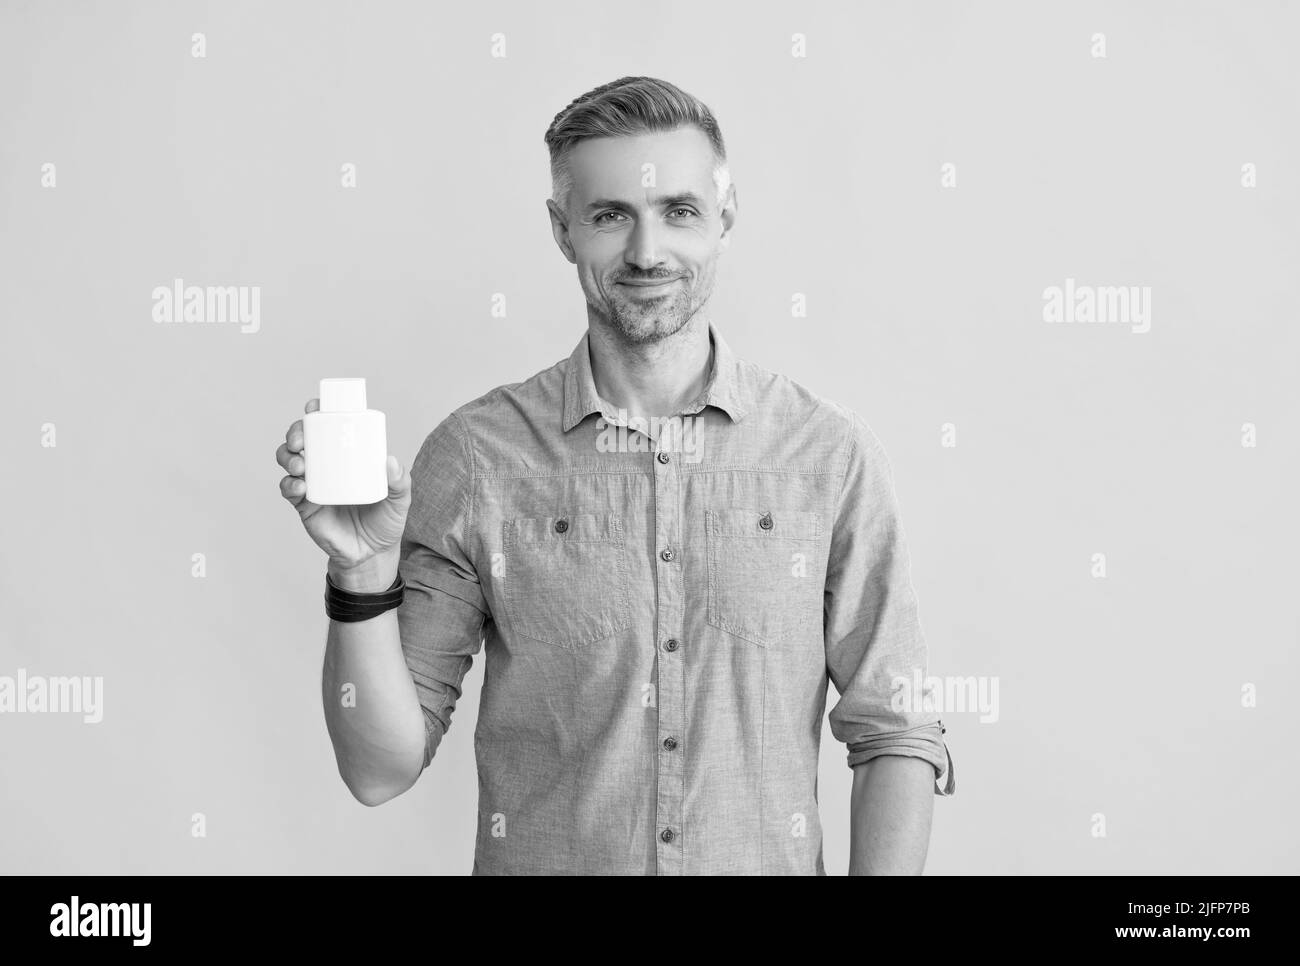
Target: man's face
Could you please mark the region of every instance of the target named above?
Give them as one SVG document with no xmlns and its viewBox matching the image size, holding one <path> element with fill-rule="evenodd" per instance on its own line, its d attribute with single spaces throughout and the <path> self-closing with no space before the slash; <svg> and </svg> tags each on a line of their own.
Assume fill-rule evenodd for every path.
<svg viewBox="0 0 1300 966">
<path fill-rule="evenodd" d="M 735 216 L 734 188 L 728 190 L 723 206 L 718 205 L 712 174 L 714 160 L 708 136 L 691 125 L 673 131 L 625 137 L 593 139 L 578 143 L 568 156 L 573 185 L 565 214 L 548 201 L 555 237 L 566 257 L 577 266 L 579 280 L 592 314 L 626 342 L 642 344 L 660 340 L 679 331 L 711 297 L 718 259 L 729 243 Z"/>
</svg>

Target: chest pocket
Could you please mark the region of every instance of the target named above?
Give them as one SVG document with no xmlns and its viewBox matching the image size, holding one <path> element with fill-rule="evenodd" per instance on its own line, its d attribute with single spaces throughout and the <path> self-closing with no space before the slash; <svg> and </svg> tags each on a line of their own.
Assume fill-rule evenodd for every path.
<svg viewBox="0 0 1300 966">
<path fill-rule="evenodd" d="M 629 626 L 632 620 L 628 599 L 628 560 L 621 518 L 613 514 L 559 511 L 555 515 L 511 519 L 504 524 L 503 542 L 505 565 L 502 599 L 508 620 L 515 633 L 552 646 L 574 649 L 593 644 Z"/>
<path fill-rule="evenodd" d="M 822 531 L 821 515 L 808 511 L 735 507 L 706 510 L 706 531 L 709 588 L 706 619 L 711 625 L 763 647 L 822 635 L 823 567 L 819 553 Z"/>
</svg>

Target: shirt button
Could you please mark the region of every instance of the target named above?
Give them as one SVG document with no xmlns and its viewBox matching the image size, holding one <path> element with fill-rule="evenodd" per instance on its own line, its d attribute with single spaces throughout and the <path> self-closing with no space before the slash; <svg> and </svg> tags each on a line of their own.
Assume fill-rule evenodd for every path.
<svg viewBox="0 0 1300 966">
<path fill-rule="evenodd" d="M 670 639 L 665 642 L 664 647 L 665 650 L 671 652 L 677 650 L 679 643 L 677 639 Z"/>
<path fill-rule="evenodd" d="M 773 521 L 770 512 L 767 512 L 759 519 L 759 526 L 765 530 L 770 530 L 773 526 Z"/>
<path fill-rule="evenodd" d="M 675 836 L 672 829 L 666 828 L 661 833 L 661 839 L 665 842 L 672 842 Z"/>
<path fill-rule="evenodd" d="M 557 533 L 563 533 L 567 531 L 569 525 L 566 519 L 561 518 L 555 522 L 554 528 Z"/>
<path fill-rule="evenodd" d="M 663 747 L 670 751 L 675 749 L 677 746 L 677 740 L 671 736 L 664 739 L 663 743 Z"/>
<path fill-rule="evenodd" d="M 665 561 L 672 561 L 674 558 L 674 551 L 670 548 L 666 548 L 661 553 L 661 558 Z"/>
<path fill-rule="evenodd" d="M 670 457 L 668 453 L 662 451 L 657 454 L 658 463 L 665 464 L 670 462 Z"/>
</svg>

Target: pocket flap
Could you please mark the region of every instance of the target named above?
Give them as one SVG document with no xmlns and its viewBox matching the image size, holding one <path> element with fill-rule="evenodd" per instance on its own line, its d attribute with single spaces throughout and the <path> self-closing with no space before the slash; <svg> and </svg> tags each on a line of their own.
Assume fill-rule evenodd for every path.
<svg viewBox="0 0 1300 966">
<path fill-rule="evenodd" d="M 822 523 L 820 514 L 816 512 L 778 508 L 744 508 L 735 507 L 707 510 L 708 526 L 712 533 L 730 538 L 746 538 L 776 540 L 795 540 L 816 541 L 822 536 Z"/>
<path fill-rule="evenodd" d="M 506 523 L 505 543 L 507 548 L 515 543 L 534 544 L 546 541 L 591 542 L 617 539 L 622 531 L 619 517 L 606 513 L 560 510 L 549 516 L 516 518 Z"/>
</svg>

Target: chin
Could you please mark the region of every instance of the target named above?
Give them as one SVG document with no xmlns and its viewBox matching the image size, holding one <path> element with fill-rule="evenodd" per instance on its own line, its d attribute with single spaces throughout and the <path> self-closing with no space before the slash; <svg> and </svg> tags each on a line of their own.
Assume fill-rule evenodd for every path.
<svg viewBox="0 0 1300 966">
<path fill-rule="evenodd" d="M 669 318 L 659 317 L 648 319 L 632 319 L 615 317 L 612 322 L 613 327 L 628 341 L 634 343 L 649 343 L 659 341 L 675 334 L 685 326 L 686 318 L 675 314 Z"/>
</svg>

